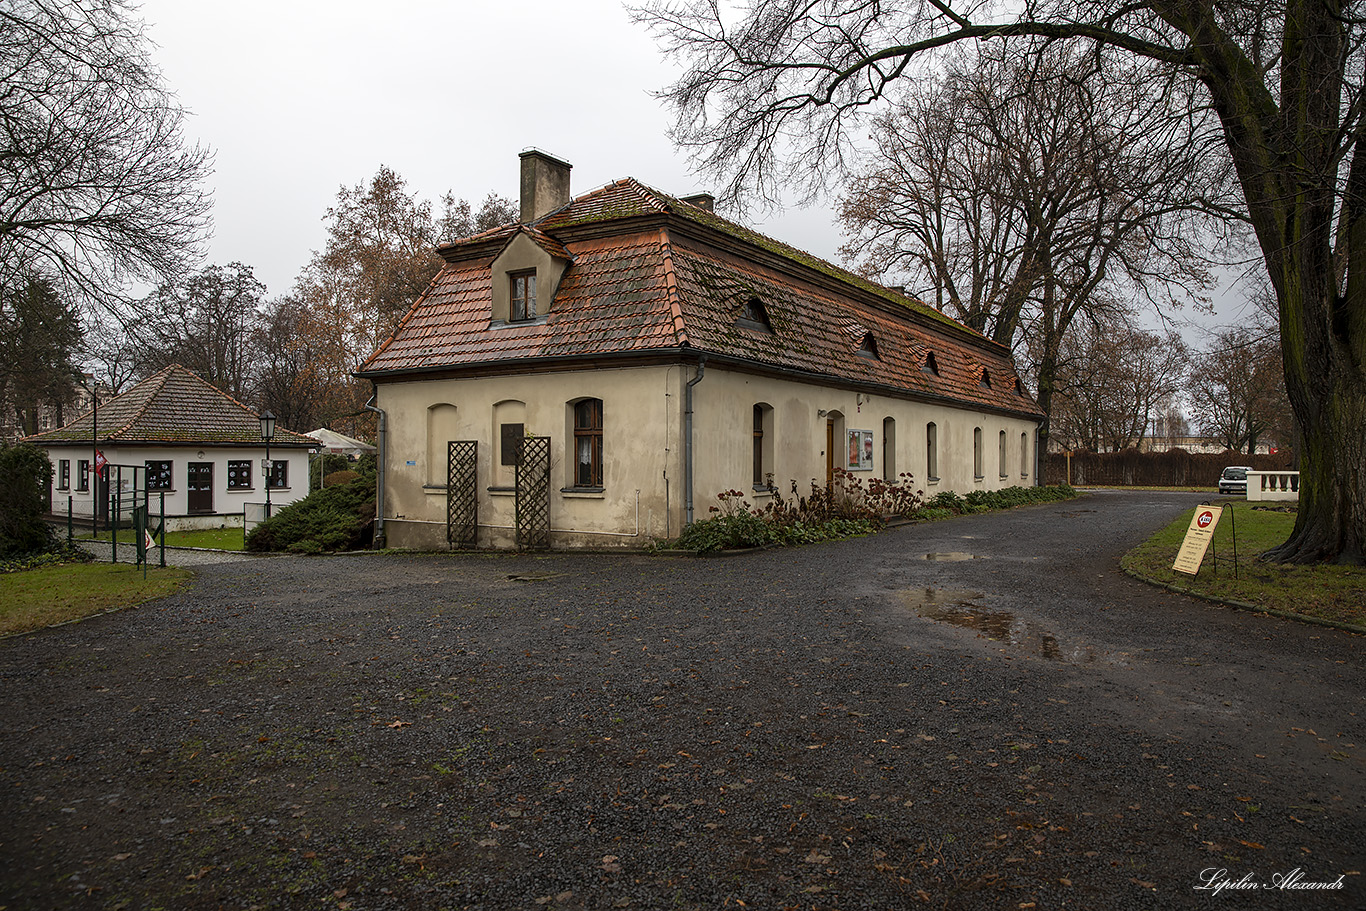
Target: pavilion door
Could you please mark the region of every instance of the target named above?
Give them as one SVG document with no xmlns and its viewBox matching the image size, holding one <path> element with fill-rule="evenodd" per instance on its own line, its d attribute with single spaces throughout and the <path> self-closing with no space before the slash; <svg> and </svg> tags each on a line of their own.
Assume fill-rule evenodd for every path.
<svg viewBox="0 0 1366 911">
<path fill-rule="evenodd" d="M 213 463 L 190 462 L 187 467 L 188 513 L 212 513 L 214 509 L 213 500 Z"/>
</svg>

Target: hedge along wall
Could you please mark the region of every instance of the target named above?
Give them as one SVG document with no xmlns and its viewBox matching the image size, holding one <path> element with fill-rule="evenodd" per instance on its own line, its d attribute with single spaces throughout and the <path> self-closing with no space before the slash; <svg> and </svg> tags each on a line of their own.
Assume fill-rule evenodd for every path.
<svg viewBox="0 0 1366 911">
<path fill-rule="evenodd" d="M 1293 454 L 1287 450 L 1271 454 L 1251 455 L 1229 451 L 1216 454 L 1195 454 L 1179 449 L 1162 452 L 1140 452 L 1134 449 L 1127 449 L 1119 452 L 1099 453 L 1079 451 L 1071 457 L 1071 485 L 1078 486 L 1190 486 L 1216 488 L 1222 468 L 1231 465 L 1249 465 L 1255 470 L 1287 470 L 1292 466 Z M 1044 484 L 1056 484 L 1067 481 L 1067 457 L 1061 453 L 1047 453 L 1044 462 Z"/>
</svg>

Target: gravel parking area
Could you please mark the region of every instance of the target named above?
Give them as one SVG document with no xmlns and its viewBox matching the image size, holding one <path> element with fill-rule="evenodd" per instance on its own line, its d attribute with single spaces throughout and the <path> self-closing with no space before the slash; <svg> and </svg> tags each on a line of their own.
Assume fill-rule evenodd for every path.
<svg viewBox="0 0 1366 911">
<path fill-rule="evenodd" d="M 1117 556 L 1199 499 L 1198 495 L 1103 491 L 1075 501 L 896 529 L 871 538 L 721 559 L 578 555 L 376 555 L 205 564 L 188 590 L 161 602 L 0 643 L 0 908 L 42 908 L 549 908 L 984 909 L 1359 908 L 1366 904 L 1366 784 L 1362 636 L 1222 608 L 1141 585 L 1118 572 Z"/>
</svg>

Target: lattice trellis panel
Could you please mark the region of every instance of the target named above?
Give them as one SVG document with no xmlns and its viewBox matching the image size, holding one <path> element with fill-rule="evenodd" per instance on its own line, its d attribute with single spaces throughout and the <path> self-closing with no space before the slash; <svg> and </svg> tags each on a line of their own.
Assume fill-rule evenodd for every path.
<svg viewBox="0 0 1366 911">
<path fill-rule="evenodd" d="M 549 549 L 550 459 L 550 437 L 525 437 L 519 443 L 516 471 L 516 530 L 518 546 L 529 549 Z"/>
<path fill-rule="evenodd" d="M 448 447 L 447 496 L 447 540 L 450 545 L 461 547 L 474 547 L 477 543 L 477 441 L 449 441 Z"/>
</svg>

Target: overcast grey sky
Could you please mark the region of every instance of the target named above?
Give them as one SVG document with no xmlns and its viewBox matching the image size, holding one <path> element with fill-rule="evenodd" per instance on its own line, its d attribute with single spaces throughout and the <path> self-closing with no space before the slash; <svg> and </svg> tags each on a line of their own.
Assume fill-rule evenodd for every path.
<svg viewBox="0 0 1366 911">
<path fill-rule="evenodd" d="M 289 292 L 299 271 L 325 240 L 324 216 L 341 186 L 368 182 L 382 163 L 396 170 L 419 196 L 435 202 L 448 189 L 476 206 L 490 190 L 516 201 L 519 151 L 533 145 L 571 162 L 574 195 L 628 175 L 676 196 L 706 190 L 667 138 L 668 114 L 649 93 L 671 82 L 672 68 L 663 61 L 650 35 L 614 0 L 483 2 L 242 0 L 227 5 L 171 0 L 144 0 L 140 9 L 166 82 L 190 113 L 187 136 L 214 149 L 214 233 L 207 262 L 249 264 L 273 296 Z M 829 210 L 813 208 L 745 219 L 758 230 L 833 261 L 841 239 Z"/>
</svg>

